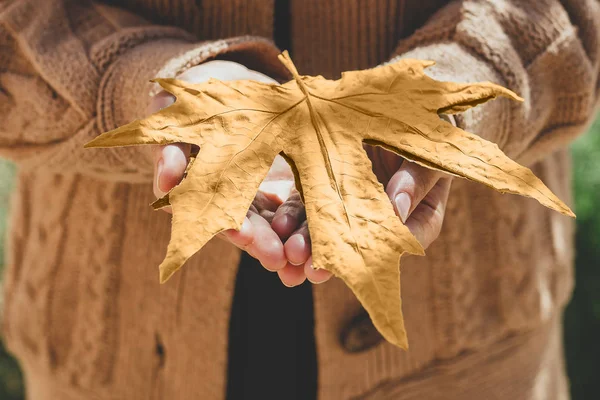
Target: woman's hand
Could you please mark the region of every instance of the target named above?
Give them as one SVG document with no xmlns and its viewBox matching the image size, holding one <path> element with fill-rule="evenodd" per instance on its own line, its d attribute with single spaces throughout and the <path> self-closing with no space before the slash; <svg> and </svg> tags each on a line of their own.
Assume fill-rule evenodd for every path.
<svg viewBox="0 0 600 400">
<path fill-rule="evenodd" d="M 221 233 L 219 237 L 230 242 L 259 260 L 264 267 L 270 271 L 277 271 L 283 283 L 289 286 L 298 286 L 308 277 L 312 282 L 321 282 L 329 278 L 332 274 L 322 270 L 318 271 L 310 269 L 306 272 L 304 266 L 295 266 L 289 263 L 284 250 L 283 240 L 288 237 L 279 235 L 270 227 L 273 217 L 284 201 L 289 199 L 284 208 L 299 204 L 292 199 L 299 198 L 297 194 L 290 195 L 294 187 L 294 179 L 292 171 L 284 159 L 278 156 L 261 186 L 242 226 L 241 231 L 229 230 Z M 154 153 L 155 162 L 154 185 L 154 194 L 160 198 L 180 182 L 187 166 L 191 148 L 186 144 L 158 146 Z M 241 64 L 225 61 L 212 61 L 189 69 L 177 78 L 182 80 L 195 83 L 206 81 L 211 78 L 223 80 L 253 80 L 269 83 L 277 83 L 276 81 L 258 72 L 250 70 Z M 148 108 L 149 115 L 175 102 L 174 96 L 163 91 L 153 97 Z M 280 219 L 277 225 L 283 231 L 298 231 L 306 217 L 295 219 L 290 217 L 284 221 Z M 164 211 L 171 212 L 168 207 Z"/>
<path fill-rule="evenodd" d="M 229 230 L 218 235 L 255 257 L 268 271 L 276 271 L 285 286 L 297 286 L 307 279 L 314 283 L 323 283 L 331 277 L 329 271 L 312 269 L 311 248 L 305 210 L 298 193 L 295 189 L 293 173 L 284 159 L 278 156 L 259 190 L 240 231 Z M 451 180 L 449 176 L 417 165 L 379 147 L 364 146 L 373 163 L 373 170 L 383 184 L 397 214 L 426 249 L 437 237 L 441 231 Z M 154 192 L 157 197 L 161 197 L 180 182 L 188 162 L 190 146 L 182 144 L 157 147 L 155 154 L 155 167 Z M 236 80 L 249 79 L 269 83 L 278 83 L 272 79 L 236 63 L 225 61 L 212 61 L 189 69 L 177 78 L 183 80 L 196 83 L 213 78 L 224 80 Z M 152 100 L 147 112 L 152 113 L 171 104 L 174 100 L 173 96 L 165 92 L 160 92 Z"/>
<path fill-rule="evenodd" d="M 374 172 L 379 180 L 384 186 L 396 213 L 422 245 L 425 250 L 440 234 L 444 218 L 452 177 L 448 175 L 422 167 L 380 147 L 365 146 L 364 147 L 372 162 Z M 304 206 L 295 190 L 292 195 L 277 209 L 271 223 L 272 228 L 284 242 L 285 253 L 289 264 L 277 273 L 288 282 L 303 281 L 296 265 L 302 266 L 306 275 L 314 283 L 316 273 L 324 273 L 317 277 L 325 281 L 332 276 L 326 271 L 312 269 L 311 247 Z M 456 125 L 453 117 L 448 116 L 449 123 Z"/>
<path fill-rule="evenodd" d="M 364 146 L 373 163 L 373 169 L 378 178 L 386 187 L 386 192 L 392 203 L 396 213 L 422 245 L 426 249 L 440 234 L 451 184 L 451 176 L 422 167 L 414 163 L 406 161 L 400 157 L 379 147 Z M 302 282 L 301 270 L 294 265 L 302 266 L 306 275 L 324 272 L 317 277 L 324 282 L 332 275 L 323 270 L 316 271 L 311 268 L 312 264 L 310 240 L 304 207 L 296 191 L 277 209 L 271 223 L 272 228 L 284 242 L 285 253 L 289 264 L 278 272 L 283 282 Z M 309 279 L 314 282 L 315 278 Z"/>
</svg>

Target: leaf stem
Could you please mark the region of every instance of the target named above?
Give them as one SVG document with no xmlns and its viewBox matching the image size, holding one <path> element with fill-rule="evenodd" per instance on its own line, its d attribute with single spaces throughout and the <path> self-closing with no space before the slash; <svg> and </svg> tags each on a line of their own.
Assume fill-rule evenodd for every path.
<svg viewBox="0 0 600 400">
<path fill-rule="evenodd" d="M 287 50 L 285 50 L 277 57 L 280 61 L 290 72 L 293 76 L 303 94 L 308 97 L 308 93 L 307 89 L 304 85 L 298 72 Z"/>
</svg>

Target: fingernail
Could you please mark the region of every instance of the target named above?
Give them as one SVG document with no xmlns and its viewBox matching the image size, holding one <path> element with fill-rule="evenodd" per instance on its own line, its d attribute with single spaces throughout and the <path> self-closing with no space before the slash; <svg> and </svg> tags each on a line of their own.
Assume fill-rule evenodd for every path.
<svg viewBox="0 0 600 400">
<path fill-rule="evenodd" d="M 246 218 L 245 218 L 242 225 L 240 229 L 240 233 L 248 233 L 251 228 L 251 224 L 249 220 Z"/>
<path fill-rule="evenodd" d="M 411 201 L 409 196 L 406 192 L 402 192 L 395 196 L 394 202 L 399 215 L 403 223 L 407 223 L 406 222 L 411 205 Z"/>
<path fill-rule="evenodd" d="M 316 270 L 318 269 L 314 266 L 313 262 L 310 262 L 308 266 L 313 270 L 317 271 Z"/>
<path fill-rule="evenodd" d="M 161 187 L 160 182 L 162 174 L 162 172 L 164 168 L 164 159 L 161 157 L 157 163 L 157 172 L 156 177 L 157 181 L 156 184 L 159 191 L 164 192 Z"/>
</svg>

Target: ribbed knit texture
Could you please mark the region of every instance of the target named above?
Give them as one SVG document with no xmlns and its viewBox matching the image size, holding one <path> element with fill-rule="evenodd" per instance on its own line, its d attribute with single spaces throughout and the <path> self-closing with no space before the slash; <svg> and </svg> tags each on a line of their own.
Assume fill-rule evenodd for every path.
<svg viewBox="0 0 600 400">
<path fill-rule="evenodd" d="M 0 153 L 20 164 L 18 187 L 13 202 L 8 267 L 6 274 L 4 335 L 9 348 L 23 364 L 30 399 L 221 399 L 225 396 L 228 326 L 239 251 L 219 240 L 213 240 L 165 285 L 159 285 L 156 267 L 164 255 L 170 232 L 170 217 L 150 211 L 152 166 L 148 152 L 141 149 L 83 150 L 81 145 L 102 131 L 143 115 L 152 87 L 147 81 L 157 75 L 171 76 L 214 57 L 236 60 L 280 79 L 286 77 L 272 43 L 274 0 L 124 0 L 107 5 L 85 0 L 15 0 L 0 4 Z M 495 193 L 487 187 L 455 179 L 441 236 L 422 257 L 405 257 L 402 266 L 402 295 L 411 350 L 404 352 L 384 343 L 362 353 L 350 354 L 340 345 L 339 334 L 361 309 L 353 294 L 337 279 L 314 287 L 319 399 L 489 399 L 560 400 L 568 398 L 563 362 L 560 320 L 572 289 L 573 221 L 543 208 L 532 200 Z M 458 125 L 496 142 L 509 155 L 526 164 L 561 198 L 570 203 L 569 160 L 565 145 L 583 131 L 593 115 L 599 94 L 600 6 L 596 0 L 466 0 L 450 2 L 431 0 L 292 0 L 290 6 L 291 53 L 301 73 L 338 77 L 343 70 L 374 67 L 399 56 L 432 59 L 438 63 L 428 73 L 440 79 L 460 81 L 489 80 L 510 87 L 526 99 L 522 105 L 499 99 L 458 116 Z"/>
</svg>

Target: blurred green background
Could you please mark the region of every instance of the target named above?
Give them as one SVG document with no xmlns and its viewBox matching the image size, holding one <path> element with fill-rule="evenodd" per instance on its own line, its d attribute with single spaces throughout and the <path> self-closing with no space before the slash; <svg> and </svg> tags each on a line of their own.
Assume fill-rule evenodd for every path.
<svg viewBox="0 0 600 400">
<path fill-rule="evenodd" d="M 565 336 L 567 363 L 573 400 L 585 400 L 600 399 L 600 345 L 594 341 L 600 339 L 600 213 L 596 213 L 596 207 L 600 206 L 600 116 L 589 131 L 572 144 L 574 171 L 575 210 L 577 214 L 577 228 L 576 287 L 573 298 L 567 309 L 565 320 Z M 17 363 L 7 354 L 0 341 L 0 399 L 5 400 L 23 399 L 23 386 Z M 14 166 L 7 162 L 0 160 L 0 244 L 4 242 L 9 195 L 13 184 Z M 2 270 L 3 246 L 0 245 L 0 271 Z"/>
</svg>

